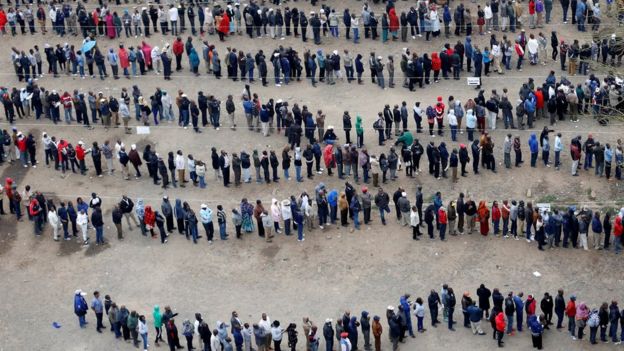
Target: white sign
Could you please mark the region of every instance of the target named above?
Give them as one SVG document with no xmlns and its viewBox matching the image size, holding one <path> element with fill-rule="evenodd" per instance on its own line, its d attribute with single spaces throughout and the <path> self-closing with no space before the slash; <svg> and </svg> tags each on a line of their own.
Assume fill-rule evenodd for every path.
<svg viewBox="0 0 624 351">
<path fill-rule="evenodd" d="M 536 205 L 535 205 L 540 211 L 540 213 L 549 212 L 551 211 L 551 204 L 549 203 L 536 203 Z"/>
<path fill-rule="evenodd" d="M 479 86 L 481 85 L 480 81 L 480 77 L 467 77 L 467 85 L 470 86 Z"/>
<path fill-rule="evenodd" d="M 138 126 L 136 127 L 137 133 L 137 135 L 148 134 L 150 134 L 150 127 L 148 126 Z"/>
</svg>

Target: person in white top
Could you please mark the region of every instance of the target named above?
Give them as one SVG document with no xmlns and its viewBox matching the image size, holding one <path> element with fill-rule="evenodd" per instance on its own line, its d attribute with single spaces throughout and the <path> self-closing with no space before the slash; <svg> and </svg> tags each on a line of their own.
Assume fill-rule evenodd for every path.
<svg viewBox="0 0 624 351">
<path fill-rule="evenodd" d="M 51 226 L 53 230 L 53 237 L 55 241 L 59 241 L 59 229 L 60 221 L 58 216 L 54 207 L 51 207 L 48 212 L 48 222 Z"/>
<path fill-rule="evenodd" d="M 149 346 L 148 343 L 148 329 L 144 315 L 140 315 L 137 328 L 138 332 L 141 337 L 143 341 L 143 345 L 144 351 L 147 351 Z"/>
<path fill-rule="evenodd" d="M 276 233 L 281 233 L 280 224 L 280 222 L 282 218 L 282 210 L 280 205 L 277 199 L 273 198 L 272 200 L 271 209 L 271 215 Z"/>
<path fill-rule="evenodd" d="M 185 187 L 184 183 L 186 183 L 185 176 L 185 159 L 181 150 L 178 150 L 175 159 L 175 165 L 178 176 L 178 183 L 179 181 L 181 187 Z"/>
<path fill-rule="evenodd" d="M 154 70 L 158 76 L 159 73 L 160 75 L 161 61 L 161 52 L 159 47 L 155 46 L 152 50 L 151 53 L 152 63 Z"/>
<path fill-rule="evenodd" d="M 537 64 L 538 58 L 539 43 L 535 37 L 534 34 L 530 34 L 530 38 L 527 43 L 527 49 L 529 53 L 530 64 L 533 65 Z"/>
<path fill-rule="evenodd" d="M 292 214 L 290 204 L 291 203 L 289 199 L 283 199 L 281 203 L 281 212 L 282 218 L 284 221 L 285 234 L 290 235 L 291 226 Z"/>
<path fill-rule="evenodd" d="M 272 336 L 271 333 L 271 324 L 270 319 L 267 315 L 266 313 L 262 313 L 262 315 L 261 319 L 258 323 L 259 327 L 263 329 L 265 332 L 266 336 L 265 343 L 265 347 L 267 350 L 270 348 Z"/>
<path fill-rule="evenodd" d="M 82 233 L 83 241 L 84 246 L 88 245 L 89 240 L 88 235 L 88 217 L 87 213 L 83 211 L 78 211 L 76 222 L 78 226 L 79 226 Z"/>
<path fill-rule="evenodd" d="M 451 138 L 453 142 L 457 141 L 456 134 L 457 136 L 458 123 L 457 119 L 455 115 L 454 109 L 449 109 L 448 112 L 447 116 L 448 122 L 451 132 Z"/>
<path fill-rule="evenodd" d="M 170 5 L 170 7 L 168 11 L 169 19 L 171 23 L 171 29 L 173 37 L 178 35 L 177 25 L 178 19 L 178 9 L 176 8 L 172 5 Z"/>
<path fill-rule="evenodd" d="M 218 332 L 215 328 L 215 331 L 214 329 L 212 335 L 210 338 L 210 344 L 211 350 L 221 350 L 221 343 L 218 336 Z"/>
</svg>

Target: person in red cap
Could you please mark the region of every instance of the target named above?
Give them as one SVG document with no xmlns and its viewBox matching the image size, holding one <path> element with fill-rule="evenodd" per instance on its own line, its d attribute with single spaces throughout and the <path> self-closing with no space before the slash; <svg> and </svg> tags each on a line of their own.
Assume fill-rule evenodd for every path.
<svg viewBox="0 0 624 351">
<path fill-rule="evenodd" d="M 348 339 L 348 335 L 350 335 L 346 332 L 344 332 L 340 334 L 341 339 L 340 342 L 341 347 L 341 351 L 350 351 L 352 350 L 352 346 L 350 340 Z"/>
<path fill-rule="evenodd" d="M 443 134 L 443 121 L 445 109 L 445 105 L 443 102 L 443 98 L 440 96 L 437 97 L 437 102 L 435 106 L 436 120 L 438 128 L 438 135 L 442 136 Z"/>
</svg>

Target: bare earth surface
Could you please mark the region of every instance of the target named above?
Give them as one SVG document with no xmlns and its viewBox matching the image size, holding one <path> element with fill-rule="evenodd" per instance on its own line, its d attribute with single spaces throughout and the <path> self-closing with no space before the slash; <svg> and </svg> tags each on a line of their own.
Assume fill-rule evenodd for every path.
<svg viewBox="0 0 624 351">
<path fill-rule="evenodd" d="M 0 222 L 0 350 L 32 349 L 37 350 L 126 350 L 132 347 L 116 341 L 108 333 L 96 334 L 94 314 L 88 314 L 89 328 L 80 331 L 73 313 L 72 294 L 78 287 L 90 293 L 96 289 L 148 317 L 152 340 L 151 311 L 153 304 L 170 305 L 179 313 L 178 323 L 200 311 L 212 327 L 216 320 L 229 320 L 231 310 L 238 310 L 244 322 L 256 323 L 264 311 L 284 325 L 308 315 L 319 327 L 328 316 L 335 319 L 347 308 L 358 316 L 363 309 L 383 317 L 387 304 L 398 304 L 399 296 L 406 292 L 425 298 L 431 288 L 438 290 L 444 281 L 454 287 L 459 300 L 463 291 L 469 290 L 473 296 L 479 284 L 538 295 L 562 288 L 595 308 L 602 302 L 621 298 L 623 262 L 611 253 L 559 249 L 542 253 L 531 243 L 476 235 L 451 237 L 448 242 L 412 241 L 409 229 L 401 228 L 393 219 L 383 228 L 374 209 L 375 222 L 355 232 L 333 226 L 307 233 L 304 244 L 280 235 L 269 245 L 254 234 L 209 246 L 204 237 L 197 246 L 175 233 L 166 245 L 140 235 L 137 229 L 127 233 L 125 242 L 116 241 L 113 227 L 104 227 L 108 245 L 84 248 L 77 241 L 54 243 L 49 227 L 43 237 L 34 237 L 31 222 L 16 223 L 14 217 L 4 216 Z M 401 87 L 399 60 L 403 46 L 420 53 L 441 49 L 442 39 L 435 45 L 421 39 L 385 44 L 363 40 L 358 46 L 342 39 L 322 38 L 324 52 L 349 48 L 352 53 L 395 55 L 398 87 L 382 91 L 368 81 L 360 86 L 344 82 L 312 88 L 307 81 L 280 87 L 251 85 L 264 101 L 271 97 L 307 105 L 313 111 L 322 108 L 342 139 L 341 118 L 343 110 L 363 116 L 366 128 L 365 142 L 372 155 L 388 151 L 378 146 L 371 125 L 384 104 L 421 101 L 423 105 L 433 104 L 439 94 L 446 100 L 450 93 L 463 102 L 477 94 L 465 81 L 443 81 L 412 93 Z M 280 200 L 304 190 L 311 192 L 319 180 L 331 188 L 344 186 L 336 177 L 320 176 L 301 185 L 283 180 L 277 185 L 246 184 L 240 188 L 226 188 L 209 176 L 208 188 L 162 189 L 151 184 L 151 179 L 124 181 L 119 174 L 98 179 L 91 168 L 88 177 L 73 175 L 61 180 L 59 173 L 40 165 L 37 169 L 4 166 L 0 170 L 1 178 L 16 178 L 20 192 L 27 183 L 56 200 L 70 200 L 96 192 L 103 198 L 105 221 L 110 226 L 110 208 L 124 193 L 134 199 L 143 197 L 148 205 L 159 208 L 162 195 L 186 200 L 197 210 L 200 203 L 223 204 L 228 212 L 244 197 L 269 204 L 272 197 Z M 555 204 L 586 203 L 594 209 L 623 206 L 622 183 L 608 183 L 585 172 L 578 179 L 569 176 L 570 155 L 565 151 L 561 172 L 540 165 L 509 170 L 498 164 L 498 174 L 469 175 L 453 187 L 448 179 L 438 181 L 425 174 L 408 181 L 404 176 L 384 187 L 391 193 L 400 185 L 405 187 L 412 202 L 417 184 L 423 184 L 427 201 L 435 191 L 441 191 L 446 204 L 461 191 L 468 192 L 477 200 L 524 199 L 529 188 L 534 202 L 547 201 Z M 268 138 L 241 128 L 236 131 L 206 129 L 198 135 L 168 123 L 151 129 L 150 135 L 124 135 L 122 129 L 88 131 L 76 125 L 51 125 L 47 121 L 19 120 L 18 128 L 39 138 L 43 131 L 76 143 L 122 139 L 126 146 L 135 143 L 141 151 L 148 142 L 161 154 L 178 149 L 209 162 L 210 147 L 236 152 L 258 148 L 281 150 L 287 141 L 279 134 Z M 168 82 L 153 74 L 129 81 L 45 77 L 38 82 L 47 89 L 97 91 L 118 96 L 122 87 L 138 84 L 146 96 L 159 86 L 173 93 L 181 88 L 192 98 L 200 89 L 225 101 L 226 94 L 240 95 L 244 84 L 210 76 L 190 77 L 187 69 Z M 452 350 L 496 347 L 490 336 L 474 337 L 461 327 L 453 334 L 441 326 L 401 345 L 402 349 L 445 347 Z M 490 89 L 508 87 L 514 100 L 520 84 L 530 77 L 541 83 L 552 68 L 559 74 L 559 63 L 549 63 L 483 79 L 487 97 Z M 7 58 L 11 45 L 25 50 L 36 44 L 70 42 L 80 47 L 79 39 L 35 36 L 3 37 L 0 56 L 4 58 L 2 72 L 6 87 L 18 84 Z M 285 40 L 257 39 L 236 36 L 220 44 L 214 36 L 206 38 L 224 54 L 226 45 L 253 52 L 261 48 L 268 52 L 278 45 L 316 51 L 316 45 L 291 38 Z M 572 137 L 592 132 L 599 141 L 615 143 L 621 132 L 621 123 L 605 129 L 589 118 L 576 123 L 559 123 L 554 129 L 563 133 L 566 150 Z M 588 343 L 573 343 L 564 332 L 546 332 L 543 345 L 549 350 L 587 347 Z M 576 30 L 561 23 L 559 2 L 555 2 L 554 27 L 566 41 L 580 36 Z M 505 339 L 507 349 L 528 350 L 531 338 L 526 334 Z M 502 145 L 506 130 L 493 131 L 497 161 L 502 161 Z M 360 1 L 347 0 L 335 3 L 341 11 L 345 5 L 360 12 Z M 527 131 L 512 131 L 523 139 L 524 154 L 528 158 Z M 100 48 L 116 47 L 118 42 L 100 39 Z M 162 47 L 164 38 L 153 35 L 148 42 Z M 241 105 L 237 104 L 238 125 L 244 125 Z M 127 46 L 140 44 L 140 39 L 122 39 Z M 386 318 L 382 348 L 388 349 Z M 474 41 L 484 44 L 489 37 L 476 35 Z M 436 140 L 457 147 L 448 137 Z M 534 129 L 540 131 L 546 121 L 539 120 Z M 398 1 L 399 10 L 413 2 Z M 421 142 L 432 140 L 429 136 L 419 135 Z M 59 330 L 52 327 L 54 320 L 63 326 Z M 551 28 L 542 28 L 548 38 Z M 460 141 L 466 143 L 466 134 L 461 134 Z M 308 1 L 299 6 L 310 9 Z M 459 308 L 454 317 L 461 319 Z"/>
</svg>

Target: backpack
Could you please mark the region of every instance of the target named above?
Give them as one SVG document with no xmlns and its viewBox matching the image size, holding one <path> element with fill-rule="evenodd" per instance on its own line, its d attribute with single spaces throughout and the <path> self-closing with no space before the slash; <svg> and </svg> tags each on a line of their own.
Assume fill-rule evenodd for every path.
<svg viewBox="0 0 624 351">
<path fill-rule="evenodd" d="M 382 120 L 378 119 L 374 122 L 373 127 L 375 130 L 379 130 L 382 129 L 381 122 L 381 121 Z"/>
<path fill-rule="evenodd" d="M 593 311 L 590 315 L 589 317 L 588 324 L 589 327 L 592 328 L 598 327 L 599 323 L 599 318 L 598 313 L 597 311 Z"/>
</svg>

